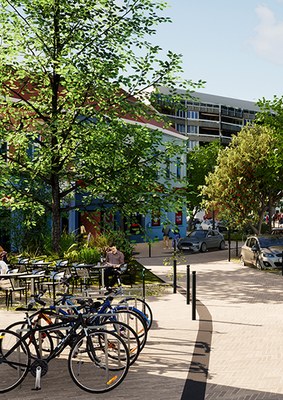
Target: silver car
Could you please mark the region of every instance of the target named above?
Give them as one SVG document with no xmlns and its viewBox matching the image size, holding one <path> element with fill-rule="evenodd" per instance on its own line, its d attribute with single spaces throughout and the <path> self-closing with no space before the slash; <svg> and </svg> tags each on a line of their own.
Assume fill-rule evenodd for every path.
<svg viewBox="0 0 283 400">
<path fill-rule="evenodd" d="M 278 268 L 282 268 L 283 237 L 283 236 L 272 235 L 268 235 L 258 236 L 254 235 L 248 237 L 241 250 L 241 257 L 240 257 L 242 265 L 251 265 L 256 267 L 259 269 L 270 268 L 274 269 Z"/>
<path fill-rule="evenodd" d="M 191 232 L 184 238 L 179 240 L 178 245 L 177 244 L 179 250 L 189 250 L 195 252 L 204 252 L 210 249 L 214 248 L 222 250 L 226 249 L 225 248 L 225 240 L 223 235 L 219 231 L 210 229 L 206 230 L 198 229 L 200 230 L 195 230 Z"/>
</svg>

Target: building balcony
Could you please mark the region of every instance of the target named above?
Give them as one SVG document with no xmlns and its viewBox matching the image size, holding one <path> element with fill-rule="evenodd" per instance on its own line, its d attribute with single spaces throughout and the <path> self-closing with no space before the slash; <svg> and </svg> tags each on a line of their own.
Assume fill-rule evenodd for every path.
<svg viewBox="0 0 283 400">
<path fill-rule="evenodd" d="M 213 120 L 206 120 L 200 119 L 199 118 L 197 126 L 198 124 L 201 127 L 206 128 L 210 128 L 219 130 L 219 123 L 220 125 L 219 121 Z M 190 123 L 191 125 L 191 122 Z"/>
<path fill-rule="evenodd" d="M 236 132 L 234 133 L 238 132 L 242 129 L 242 125 L 238 125 L 234 124 L 224 123 L 222 121 L 221 126 L 221 131 Z"/>
</svg>

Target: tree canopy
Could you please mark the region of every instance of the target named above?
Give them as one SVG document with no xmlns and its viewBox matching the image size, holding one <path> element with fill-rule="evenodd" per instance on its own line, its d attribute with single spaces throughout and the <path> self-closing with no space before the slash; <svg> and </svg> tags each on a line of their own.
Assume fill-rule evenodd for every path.
<svg viewBox="0 0 283 400">
<path fill-rule="evenodd" d="M 220 150 L 220 145 L 218 141 L 214 141 L 204 146 L 196 147 L 191 151 L 188 152 L 187 163 L 187 207 L 193 216 L 193 210 L 195 213 L 201 210 L 202 204 L 202 196 L 201 191 L 202 187 L 205 183 L 205 178 L 208 174 L 208 173 L 213 171 L 216 165 L 217 161 L 218 154 Z"/>
<path fill-rule="evenodd" d="M 0 190 L 3 205 L 13 209 L 33 208 L 38 213 L 51 212 L 54 250 L 58 250 L 60 231 L 60 216 L 73 206 L 74 193 L 83 193 L 84 202 L 90 201 L 90 194 L 127 211 L 145 210 L 145 192 L 147 209 L 151 208 L 158 197 L 162 202 L 176 195 L 164 179 L 162 192 L 156 182 L 157 172 L 166 153 L 172 154 L 176 148 L 174 143 L 162 144 L 161 133 L 136 122 L 158 119 L 157 113 L 144 102 L 148 97 L 148 89 L 160 85 L 174 87 L 181 71 L 181 56 L 169 51 L 165 60 L 160 54 L 161 48 L 150 43 L 149 39 L 155 32 L 157 25 L 170 20 L 161 13 L 166 5 L 163 1 L 141 0 L 102 0 L 98 2 L 91 0 L 0 0 L 0 61 L 1 65 L 0 76 L 0 139 L 2 144 Z M 132 124 L 126 123 L 130 115 Z"/>
<path fill-rule="evenodd" d="M 249 224 L 256 232 L 260 232 L 264 213 L 270 204 L 275 204 L 282 196 L 282 164 L 280 171 L 275 166 L 277 154 L 278 140 L 271 127 L 258 125 L 244 127 L 238 135 L 233 137 L 230 146 L 220 152 L 215 171 L 209 174 L 206 179 L 206 183 L 202 192 L 206 199 L 205 203 L 205 207 L 210 210 L 214 209 L 219 211 L 222 217 L 228 220 L 231 226 L 243 227 Z"/>
</svg>

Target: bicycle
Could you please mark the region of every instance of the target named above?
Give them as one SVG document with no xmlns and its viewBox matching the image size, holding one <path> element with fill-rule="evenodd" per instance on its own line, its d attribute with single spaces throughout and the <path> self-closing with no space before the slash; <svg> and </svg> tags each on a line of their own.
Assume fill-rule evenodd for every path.
<svg viewBox="0 0 283 400">
<path fill-rule="evenodd" d="M 72 314 L 77 314 L 87 308 L 86 312 L 93 316 L 89 303 L 89 299 L 78 299 L 80 306 L 75 306 L 71 295 L 67 294 L 61 294 L 61 298 L 56 302 L 56 306 L 50 306 L 50 308 L 44 308 L 46 303 L 41 299 L 42 293 L 34 296 L 33 300 L 29 303 L 27 308 L 19 308 L 16 310 L 21 310 L 26 312 L 26 316 L 24 321 L 17 321 L 6 327 L 6 330 L 11 330 L 17 332 L 21 332 L 28 328 L 32 331 L 29 339 L 28 344 L 32 358 L 45 358 L 54 350 L 54 343 L 65 336 L 58 328 L 54 332 L 51 328 L 54 319 L 60 320 L 61 316 L 66 316 L 70 315 L 70 306 Z M 103 327 L 118 334 L 126 343 L 130 357 L 130 366 L 134 363 L 138 357 L 141 350 L 141 345 L 139 337 L 132 327 L 122 321 L 110 319 L 102 321 L 92 321 L 89 317 L 87 323 L 98 328 Z M 43 323 L 49 326 L 49 330 L 44 333 L 31 329 L 37 326 L 42 327 Z M 36 310 L 32 315 L 27 312 L 33 310 L 33 307 L 38 302 L 43 308 Z M 68 308 L 61 308 L 66 305 Z M 39 346 L 40 351 L 36 352 Z"/>
<path fill-rule="evenodd" d="M 143 299 L 137 297 L 131 296 L 127 296 L 119 302 L 119 304 L 127 306 L 128 309 L 131 309 L 139 314 L 145 321 L 148 329 L 150 329 L 152 325 L 153 319 L 153 314 L 151 309 L 147 302 Z M 117 279 L 118 288 L 111 288 L 107 290 L 106 294 L 109 295 L 115 295 L 113 296 L 122 295 L 123 297 L 124 293 L 121 278 L 122 274 L 126 272 L 128 265 L 127 263 L 123 263 L 117 268 L 113 269 L 113 273 Z"/>
<path fill-rule="evenodd" d="M 40 389 L 40 378 L 48 372 L 48 362 L 61 354 L 67 346 L 71 346 L 68 357 L 68 369 L 71 377 L 75 384 L 85 391 L 93 393 L 103 393 L 112 390 L 120 384 L 126 377 L 130 363 L 128 350 L 126 345 L 122 339 L 115 333 L 102 328 L 91 327 L 87 326 L 87 318 L 81 314 L 74 316 L 65 316 L 63 321 L 59 322 L 43 327 L 29 328 L 21 335 L 10 330 L 0 330 L 0 373 L 1 377 L 0 386 L 0 393 L 4 393 L 13 389 L 19 385 L 25 378 L 29 370 L 36 379 L 36 389 Z M 63 330 L 67 328 L 66 335 L 59 339 L 58 343 L 46 358 L 35 358 L 31 357 L 29 346 L 27 345 L 26 340 L 30 340 L 31 333 L 38 331 L 42 334 L 55 329 Z M 36 342 L 33 346 L 37 347 Z"/>
</svg>

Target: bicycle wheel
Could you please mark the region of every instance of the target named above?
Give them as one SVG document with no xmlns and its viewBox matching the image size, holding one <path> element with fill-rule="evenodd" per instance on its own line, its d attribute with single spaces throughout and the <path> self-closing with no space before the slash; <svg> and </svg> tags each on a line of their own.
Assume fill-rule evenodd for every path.
<svg viewBox="0 0 283 400">
<path fill-rule="evenodd" d="M 108 331 L 116 333 L 125 343 L 128 351 L 130 360 L 129 361 L 131 366 L 135 362 L 139 355 L 140 351 L 140 341 L 136 333 L 133 328 L 121 321 L 105 321 L 101 326 Z M 113 357 L 117 357 L 117 355 L 110 354 L 109 356 Z M 99 329 L 99 324 L 96 328 Z"/>
<path fill-rule="evenodd" d="M 125 305 L 131 309 L 131 308 L 139 310 L 144 316 L 148 329 L 150 329 L 152 325 L 153 319 L 153 315 L 152 311 L 150 307 L 146 301 L 142 299 L 134 297 L 127 297 L 118 302 L 120 303 L 118 304 Z"/>
<path fill-rule="evenodd" d="M 22 341 L 20 336 L 14 332 L 5 330 L 0 330 L 0 335 L 0 393 L 2 393 L 13 390 L 16 387 L 23 381 L 27 374 L 29 370 L 30 364 L 30 353 L 28 347 L 24 341 Z"/>
<path fill-rule="evenodd" d="M 135 331 L 138 336 L 140 343 L 140 349 L 141 351 L 144 347 L 147 339 L 147 327 L 145 322 L 143 318 L 137 313 L 132 310 L 127 309 L 126 307 L 124 308 L 119 308 L 119 305 L 118 308 L 113 308 L 113 313 L 111 317 L 111 320 L 115 320 L 123 322 L 131 327 Z"/>
<path fill-rule="evenodd" d="M 68 363 L 68 367 L 70 375 L 74 382 L 82 389 L 88 392 L 95 393 L 103 393 L 112 390 L 119 385 L 123 381 L 127 374 L 129 366 L 129 356 L 127 348 L 124 342 L 116 333 L 101 329 L 97 330 L 88 330 L 88 335 L 79 338 L 77 342 L 72 347 L 69 354 Z"/>
<path fill-rule="evenodd" d="M 25 341 L 29 348 L 31 358 L 39 359 L 47 358 L 52 353 L 54 348 L 53 339 L 51 335 L 48 331 L 42 332 L 35 330 L 31 330 L 27 322 L 25 321 L 19 321 L 21 322 L 16 322 L 8 326 L 6 329 L 14 332 L 19 334 L 20 338 L 24 336 Z M 30 330 L 30 334 L 26 335 L 29 330 Z"/>
</svg>

